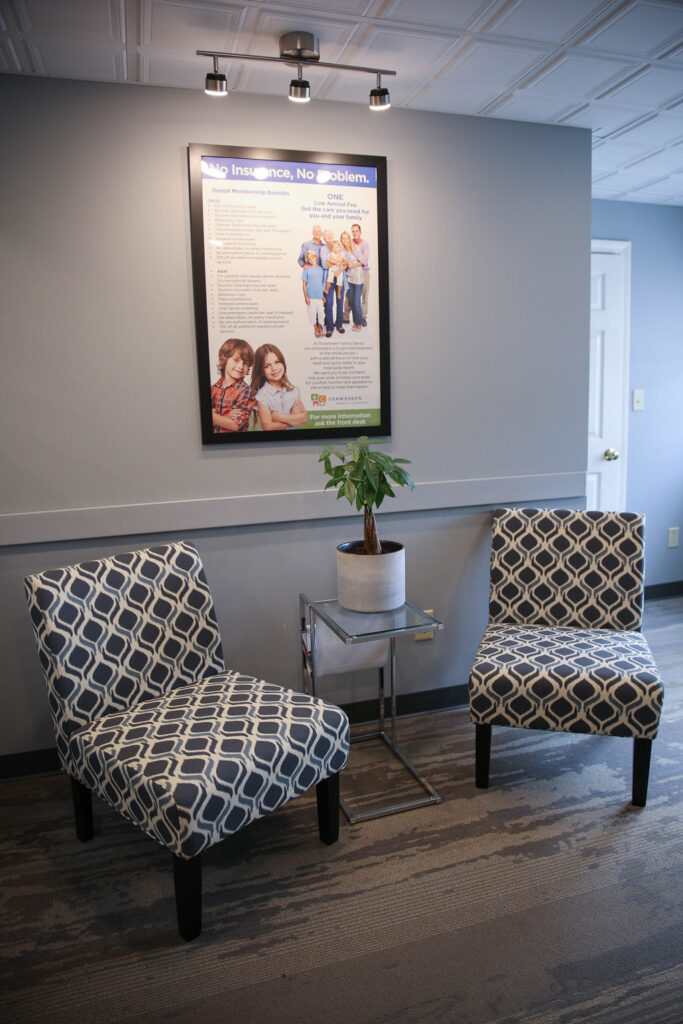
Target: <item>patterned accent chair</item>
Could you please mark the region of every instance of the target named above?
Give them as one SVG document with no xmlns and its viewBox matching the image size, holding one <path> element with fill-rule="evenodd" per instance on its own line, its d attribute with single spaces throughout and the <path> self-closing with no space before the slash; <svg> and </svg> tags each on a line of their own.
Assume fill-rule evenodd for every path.
<svg viewBox="0 0 683 1024">
<path fill-rule="evenodd" d="M 476 786 L 488 787 L 492 725 L 634 738 L 632 804 L 645 807 L 652 742 L 658 731 L 663 695 L 661 679 L 641 627 L 643 591 L 643 516 L 629 513 L 531 509 L 501 509 L 494 512 L 491 557 L 489 623 L 475 657 L 469 681 L 470 716 L 476 727 Z"/>
<path fill-rule="evenodd" d="M 178 925 L 182 938 L 194 939 L 201 931 L 201 852 L 316 785 L 320 840 L 331 845 L 339 836 L 339 773 L 348 759 L 349 723 L 341 709 L 314 698 L 226 669 L 212 599 L 198 553 L 192 544 L 179 542 L 28 576 L 25 582 L 29 607 L 46 682 L 61 765 L 71 778 L 77 837 L 84 842 L 93 836 L 92 792 L 172 852 Z"/>
</svg>

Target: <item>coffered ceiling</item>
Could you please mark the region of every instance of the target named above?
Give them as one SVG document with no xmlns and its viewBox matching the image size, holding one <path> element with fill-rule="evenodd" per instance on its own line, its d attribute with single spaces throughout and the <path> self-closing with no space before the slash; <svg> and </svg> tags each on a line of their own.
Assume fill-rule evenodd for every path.
<svg viewBox="0 0 683 1024">
<path fill-rule="evenodd" d="M 394 107 L 586 127 L 593 131 L 593 197 L 683 206 L 683 0 L 311 0 L 35 0 L 0 0 L 0 70 L 5 73 L 200 90 L 211 61 L 195 56 L 197 48 L 278 56 L 278 39 L 285 31 L 304 30 L 318 35 L 322 60 L 395 69 L 398 76 L 385 79 Z M 292 72 L 283 65 L 236 61 L 224 66 L 230 91 L 285 95 Z M 366 105 L 372 77 L 322 68 L 308 72 L 313 98 Z"/>
</svg>

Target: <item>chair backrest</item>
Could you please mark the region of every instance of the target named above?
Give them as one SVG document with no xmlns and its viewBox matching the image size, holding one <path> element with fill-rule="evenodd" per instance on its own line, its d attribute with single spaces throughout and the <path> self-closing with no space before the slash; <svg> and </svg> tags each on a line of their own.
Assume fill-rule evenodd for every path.
<svg viewBox="0 0 683 1024">
<path fill-rule="evenodd" d="M 643 546 L 644 516 L 631 513 L 533 509 L 499 509 L 494 512 L 492 536 L 489 622 L 500 623 L 636 630 L 641 628 L 643 593 Z"/>
<path fill-rule="evenodd" d="M 158 697 L 174 687 L 190 683 L 224 670 L 223 654 L 213 603 L 199 555 L 192 543 L 178 542 L 48 571 L 27 577 L 24 584 L 46 684 L 62 766 L 69 771 L 69 738 L 73 732 L 105 714 L 127 709 L 150 697 Z"/>
</svg>

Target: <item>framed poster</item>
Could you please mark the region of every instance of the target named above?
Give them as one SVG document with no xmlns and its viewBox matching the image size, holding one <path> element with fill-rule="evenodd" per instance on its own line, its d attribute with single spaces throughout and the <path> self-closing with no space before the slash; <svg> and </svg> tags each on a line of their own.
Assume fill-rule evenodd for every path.
<svg viewBox="0 0 683 1024">
<path fill-rule="evenodd" d="M 201 424 L 203 444 L 249 443 L 390 434 L 389 343 L 386 158 L 191 144 L 189 150 L 191 237 Z"/>
</svg>

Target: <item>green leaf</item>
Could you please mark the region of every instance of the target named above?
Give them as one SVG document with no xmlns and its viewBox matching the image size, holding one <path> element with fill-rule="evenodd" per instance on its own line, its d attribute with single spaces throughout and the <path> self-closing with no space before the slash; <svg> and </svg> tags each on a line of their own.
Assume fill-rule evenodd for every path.
<svg viewBox="0 0 683 1024">
<path fill-rule="evenodd" d="M 409 486 L 412 491 L 415 486 L 413 481 L 407 472 L 399 467 L 389 471 L 389 474 L 392 479 L 401 486 Z"/>
<path fill-rule="evenodd" d="M 356 486 L 350 478 L 347 478 L 344 485 L 344 492 L 349 502 L 353 503 L 356 493 Z"/>
<path fill-rule="evenodd" d="M 382 452 L 371 452 L 370 455 L 374 462 L 380 465 L 384 466 L 391 465 L 393 462 L 392 458 L 386 453 Z"/>
<path fill-rule="evenodd" d="M 366 471 L 368 479 L 374 490 L 376 490 L 378 486 L 378 475 L 375 467 L 369 458 L 366 465 Z"/>
</svg>

